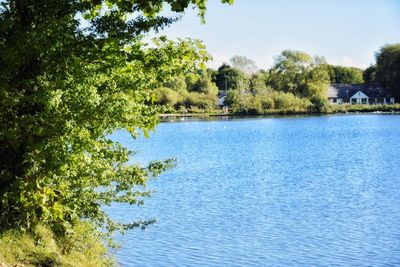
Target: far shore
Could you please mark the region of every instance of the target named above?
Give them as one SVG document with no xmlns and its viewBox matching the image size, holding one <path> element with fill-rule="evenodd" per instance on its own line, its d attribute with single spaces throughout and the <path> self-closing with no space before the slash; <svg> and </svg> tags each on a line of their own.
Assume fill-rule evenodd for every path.
<svg viewBox="0 0 400 267">
<path fill-rule="evenodd" d="M 304 115 L 323 115 L 346 114 L 400 114 L 400 109 L 396 109 L 390 110 L 366 110 L 348 111 L 326 112 L 327 113 L 321 112 L 293 112 L 289 111 L 283 112 L 284 111 L 278 112 L 274 112 L 263 114 L 241 113 L 171 113 L 161 114 L 157 115 L 162 119 L 181 118 L 196 118 L 217 117 L 221 117 L 225 116 L 230 117 L 234 116 L 237 117 L 243 116 L 248 117 L 273 116 L 281 116 Z"/>
</svg>

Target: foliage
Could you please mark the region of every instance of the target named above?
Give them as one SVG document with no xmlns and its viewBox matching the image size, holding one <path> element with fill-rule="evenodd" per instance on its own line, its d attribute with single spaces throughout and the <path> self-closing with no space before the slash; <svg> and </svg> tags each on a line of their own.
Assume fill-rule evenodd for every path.
<svg viewBox="0 0 400 267">
<path fill-rule="evenodd" d="M 304 98 L 300 98 L 290 93 L 275 92 L 271 94 L 271 97 L 274 102 L 274 109 L 278 110 L 282 110 L 286 112 L 290 111 L 292 110 L 297 112 L 299 111 L 303 112 L 307 112 L 311 105 L 311 103 L 308 99 Z"/>
<path fill-rule="evenodd" d="M 275 63 L 273 67 L 270 71 L 270 75 L 268 83 L 273 89 L 285 92 L 289 92 L 299 97 L 311 97 L 315 95 L 325 95 L 329 80 L 325 62 L 323 58 L 315 57 L 313 58 L 307 54 L 299 51 L 285 50 L 275 59 Z"/>
<path fill-rule="evenodd" d="M 109 266 L 113 265 L 113 259 L 107 253 L 107 249 L 105 244 L 107 241 L 101 233 L 96 230 L 94 226 L 87 222 L 76 224 L 71 233 L 66 237 L 57 238 L 50 229 L 42 225 L 38 225 L 29 232 L 22 232 L 15 230 L 9 230 L 1 234 L 0 239 L 0 263 L 16 266 L 21 263 L 27 266 L 93 266 Z"/>
<path fill-rule="evenodd" d="M 181 52 L 189 48 L 187 43 L 176 44 L 163 42 L 159 48 L 134 51 L 142 53 L 143 59 L 127 62 L 124 56 L 118 61 L 114 58 L 113 66 L 109 68 L 107 75 L 98 70 L 103 65 L 89 64 L 82 69 L 82 64 L 69 66 L 71 77 L 79 78 L 47 80 L 52 74 L 40 78 L 37 85 L 38 91 L 31 94 L 32 99 L 39 105 L 44 107 L 35 113 L 13 118 L 2 137 L 7 141 L 4 153 L 11 154 L 15 153 L 24 158 L 13 163 L 10 167 L 19 166 L 17 174 L 11 169 L 3 168 L 2 181 L 11 181 L 4 184 L 2 198 L 2 215 L 0 222 L 2 226 L 16 226 L 27 227 L 40 221 L 67 229 L 73 223 L 83 218 L 88 218 L 100 224 L 106 223 L 110 230 L 115 227 L 100 206 L 118 202 L 141 203 L 143 198 L 149 194 L 139 188 L 145 186 L 146 181 L 168 165 L 158 162 L 145 167 L 127 164 L 131 153 L 118 144 L 110 141 L 106 136 L 116 128 L 125 128 L 135 137 L 137 126 L 146 132 L 155 125 L 156 119 L 155 109 L 151 105 L 150 89 L 157 83 L 147 83 L 161 78 L 159 73 L 167 74 L 177 69 L 170 69 L 173 64 L 166 68 L 167 62 L 160 61 L 160 55 L 169 55 L 171 59 L 173 53 L 187 57 L 189 53 Z M 148 66 L 145 61 L 152 62 Z"/>
<path fill-rule="evenodd" d="M 187 91 L 187 84 L 186 79 L 184 75 L 179 75 L 173 79 L 172 80 L 165 83 L 163 87 L 168 88 L 176 92 L 181 95 L 186 93 Z"/>
<path fill-rule="evenodd" d="M 342 105 L 329 105 L 325 106 L 326 110 L 322 113 L 341 113 L 356 112 L 354 113 L 363 112 L 394 112 L 399 112 L 400 110 L 400 104 L 386 105 L 382 104 L 376 105 L 360 105 L 344 104 Z"/>
<path fill-rule="evenodd" d="M 217 103 L 217 96 L 215 95 L 205 94 L 194 92 L 190 92 L 187 96 L 184 102 L 185 107 L 190 109 L 191 110 L 197 110 L 199 109 L 205 111 L 212 111 L 215 107 Z"/>
<path fill-rule="evenodd" d="M 315 97 L 313 96 L 318 96 L 326 98 L 327 96 L 327 90 L 330 83 L 329 82 L 329 75 L 326 69 L 326 65 L 315 65 L 309 72 L 307 77 L 306 90 L 306 95 L 310 98 Z"/>
<path fill-rule="evenodd" d="M 306 79 L 308 71 L 311 69 L 312 59 L 309 55 L 299 51 L 285 50 L 280 55 L 275 58 L 275 63 L 273 67 L 270 71 L 270 85 L 277 90 L 286 92 L 290 92 L 297 95 L 305 95 Z"/>
<path fill-rule="evenodd" d="M 399 98 L 400 96 L 400 44 L 390 44 L 382 47 L 376 56 L 376 81 L 382 85 L 386 89 L 396 97 Z"/>
<path fill-rule="evenodd" d="M 312 107 L 312 103 L 308 99 L 304 98 L 300 98 L 295 96 L 291 93 L 279 92 L 276 91 L 262 95 L 242 94 L 238 91 L 230 90 L 227 97 L 227 101 L 230 105 L 232 112 L 238 114 L 256 114 L 285 113 L 308 113 Z"/>
<path fill-rule="evenodd" d="M 228 90 L 228 94 L 225 103 L 230 106 L 230 110 L 234 113 L 265 114 L 275 112 L 283 113 L 292 112 L 298 113 L 317 112 L 324 110 L 327 103 L 327 91 L 330 80 L 329 79 L 328 66 L 324 58 L 320 57 L 312 57 L 305 53 L 299 51 L 285 50 L 276 58 L 274 66 L 268 71 L 261 70 L 249 75 L 224 63 L 216 72 L 213 72 L 215 82 L 221 92 Z"/>
<path fill-rule="evenodd" d="M 198 7 L 200 16 L 204 14 L 205 2 L 200 0 L 98 1 L 70 0 L 54 1 L 8 0 L 1 3 L 0 16 L 0 218 L 0 231 L 11 228 L 32 229 L 40 222 L 51 226 L 58 236 L 64 236 L 82 220 L 87 220 L 111 230 L 121 227 L 104 213 L 101 206 L 119 202 L 141 204 L 150 193 L 145 190 L 146 182 L 174 164 L 171 160 L 154 162 L 145 167 L 128 163 L 132 153 L 119 144 L 109 140 L 108 135 L 116 129 L 125 129 L 135 137 L 140 129 L 146 134 L 157 124 L 157 108 L 153 105 L 154 95 L 152 91 L 178 75 L 198 69 L 209 56 L 200 42 L 191 40 L 172 42 L 163 37 L 154 41 L 152 45 L 143 44 L 143 34 L 151 30 L 159 30 L 175 20 L 158 16 L 164 3 L 168 3 L 173 11 L 181 12 L 192 3 Z M 136 222 L 123 227 L 145 226 L 148 222 Z M 81 18 L 86 20 L 84 24 L 80 24 Z"/>
<path fill-rule="evenodd" d="M 204 71 L 200 70 L 198 74 L 188 74 L 186 79 L 188 90 L 188 91 L 202 93 L 216 96 L 218 93 L 218 87 L 212 81 L 211 75 L 206 71 Z"/>
<path fill-rule="evenodd" d="M 172 108 L 176 106 L 177 104 L 182 102 L 183 98 L 183 96 L 177 92 L 172 89 L 165 87 L 160 87 L 155 90 L 156 102 L 157 103 L 164 106 L 168 106 Z"/>
<path fill-rule="evenodd" d="M 371 65 L 363 71 L 363 80 L 367 83 L 375 82 L 376 78 L 376 66 L 372 65 Z"/>
<path fill-rule="evenodd" d="M 358 68 L 352 67 L 348 67 L 336 65 L 327 65 L 330 78 L 330 82 L 332 83 L 347 84 L 355 84 L 362 83 L 364 82 L 363 75 L 363 70 Z"/>
<path fill-rule="evenodd" d="M 214 81 L 217 85 L 220 97 L 227 89 L 227 97 L 225 102 L 233 113 L 252 114 L 291 113 L 329 113 L 332 109 L 342 113 L 340 108 L 332 108 L 327 101 L 327 92 L 330 82 L 339 83 L 360 83 L 364 80 L 368 82 L 375 82 L 376 66 L 371 66 L 363 72 L 360 68 L 329 65 L 323 57 L 313 57 L 301 51 L 284 50 L 275 60 L 274 66 L 268 70 L 260 70 L 251 74 L 243 72 L 224 63 L 218 70 L 207 69 L 205 76 L 201 70 L 196 74 L 189 74 L 185 76 L 187 91 L 206 92 L 198 89 L 198 81 L 202 74 L 208 85 L 202 88 L 212 87 Z M 182 102 L 177 104 L 177 108 L 188 110 L 192 112 L 202 112 L 206 109 L 210 111 L 212 101 L 206 102 L 201 94 L 182 94 Z M 374 111 L 379 109 L 368 107 L 361 107 L 362 111 L 369 110 Z M 241 62 L 242 57 L 235 56 L 232 61 Z M 356 110 L 353 104 L 351 108 L 343 108 L 343 112 L 347 110 Z M 393 71 L 395 65 L 388 68 Z M 207 95 L 215 95 L 215 92 Z M 385 106 L 384 110 L 388 110 Z"/>
<path fill-rule="evenodd" d="M 241 71 L 230 66 L 224 63 L 219 68 L 214 81 L 218 87 L 219 91 L 238 90 L 239 90 L 243 91 L 247 89 L 248 81 L 246 74 Z"/>
<path fill-rule="evenodd" d="M 182 75 L 175 78 L 172 82 L 166 83 L 164 87 L 159 88 L 155 90 L 155 103 L 159 104 L 165 113 L 173 113 L 180 110 L 185 112 L 189 109 L 191 112 L 195 110 L 197 112 L 213 111 L 216 107 L 217 101 L 218 88 L 212 81 L 209 72 L 201 70 L 196 71 L 198 72 L 189 73 L 184 76 Z"/>
<path fill-rule="evenodd" d="M 298 51 L 284 50 L 275 60 L 275 64 L 269 72 L 261 71 L 252 75 L 249 79 L 249 83 L 248 90 L 229 90 L 226 101 L 230 106 L 233 113 L 261 114 L 266 114 L 275 112 L 280 113 L 301 113 L 314 112 L 320 110 L 326 103 L 321 99 L 326 98 L 326 93 L 329 82 L 329 77 L 324 59 L 317 57 L 313 58 L 305 53 Z"/>
<path fill-rule="evenodd" d="M 272 88 L 268 86 L 267 85 L 269 77 L 269 73 L 263 70 L 262 70 L 254 74 L 253 73 L 249 79 L 249 90 L 253 95 L 260 94 L 264 94 L 268 92 L 272 91 Z"/>
</svg>

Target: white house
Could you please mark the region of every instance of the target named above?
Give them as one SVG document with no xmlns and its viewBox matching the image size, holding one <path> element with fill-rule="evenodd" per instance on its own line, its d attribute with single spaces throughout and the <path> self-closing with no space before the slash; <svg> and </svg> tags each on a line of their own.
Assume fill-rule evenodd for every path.
<svg viewBox="0 0 400 267">
<path fill-rule="evenodd" d="M 224 106 L 225 98 L 226 100 L 226 95 L 223 96 L 218 98 L 218 106 L 223 107 Z"/>
<path fill-rule="evenodd" d="M 332 104 L 342 104 L 346 103 L 355 104 L 395 104 L 395 98 L 388 93 L 381 87 L 375 84 L 366 83 L 364 84 L 331 84 L 328 90 L 328 101 Z"/>
<path fill-rule="evenodd" d="M 360 91 L 357 91 L 355 94 L 350 97 L 350 103 L 353 104 L 369 104 L 368 99 L 370 98 L 367 95 Z"/>
</svg>

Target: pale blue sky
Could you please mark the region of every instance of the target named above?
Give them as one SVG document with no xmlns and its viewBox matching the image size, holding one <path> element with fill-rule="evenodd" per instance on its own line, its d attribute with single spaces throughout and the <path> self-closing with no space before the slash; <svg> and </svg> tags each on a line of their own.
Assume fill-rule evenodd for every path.
<svg viewBox="0 0 400 267">
<path fill-rule="evenodd" d="M 400 0 L 236 0 L 233 6 L 222 5 L 219 0 L 209 0 L 206 18 L 206 24 L 201 25 L 196 10 L 188 10 L 181 20 L 162 32 L 170 38 L 185 37 L 195 38 L 203 40 L 208 50 L 214 56 L 214 61 L 209 63 L 210 67 L 216 68 L 223 62 L 228 62 L 230 57 L 237 55 L 243 55 L 256 61 L 258 68 L 269 68 L 273 62 L 273 57 L 285 49 L 301 50 L 310 54 L 324 56 L 331 63 L 365 68 L 374 62 L 374 54 L 385 43 L 400 43 Z"/>
</svg>

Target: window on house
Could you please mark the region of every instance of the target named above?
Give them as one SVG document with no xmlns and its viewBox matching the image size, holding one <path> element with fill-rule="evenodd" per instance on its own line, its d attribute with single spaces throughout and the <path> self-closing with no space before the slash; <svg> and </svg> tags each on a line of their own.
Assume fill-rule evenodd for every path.
<svg viewBox="0 0 400 267">
<path fill-rule="evenodd" d="M 337 103 L 337 99 L 335 98 L 333 98 L 333 103 Z"/>
<path fill-rule="evenodd" d="M 362 98 L 362 102 L 361 100 L 362 104 L 367 104 L 367 98 Z"/>
<path fill-rule="evenodd" d="M 356 98 L 352 98 L 351 100 L 351 104 L 356 104 L 357 103 L 357 99 Z"/>
</svg>

